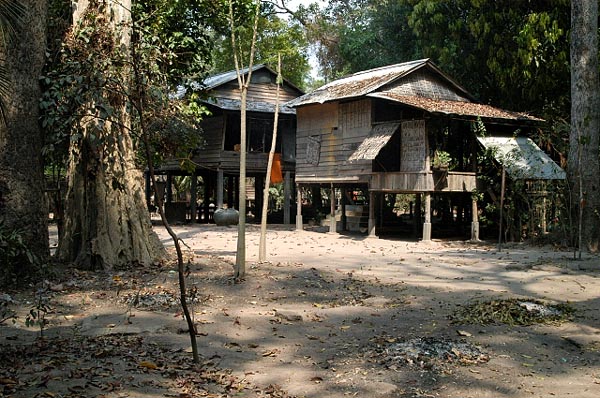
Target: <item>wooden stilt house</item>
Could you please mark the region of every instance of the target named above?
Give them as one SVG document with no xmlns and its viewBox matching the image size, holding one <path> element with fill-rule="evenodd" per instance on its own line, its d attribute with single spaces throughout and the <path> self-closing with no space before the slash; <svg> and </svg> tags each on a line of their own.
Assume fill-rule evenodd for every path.
<svg viewBox="0 0 600 398">
<path fill-rule="evenodd" d="M 264 187 L 268 158 L 273 132 L 276 98 L 276 72 L 265 65 L 257 65 L 253 67 L 247 98 L 247 148 L 240 148 L 240 119 L 241 96 L 238 85 L 236 71 L 231 71 L 208 77 L 199 88 L 205 93 L 204 103 L 211 114 L 203 120 L 201 125 L 205 143 L 193 160 L 196 169 L 191 173 L 180 169 L 177 163 L 162 166 L 158 171 L 165 175 L 166 197 L 165 210 L 177 221 L 192 220 L 209 222 L 215 209 L 223 207 L 236 208 L 239 195 L 240 150 L 247 150 L 247 176 L 250 180 L 248 196 L 250 203 L 249 209 L 254 215 L 258 215 L 261 209 L 262 191 Z M 291 190 L 295 166 L 295 138 L 296 122 L 295 109 L 280 105 L 275 164 L 284 182 L 285 205 L 283 209 L 282 222 L 290 223 Z M 170 195 L 173 176 L 189 175 L 192 179 L 190 195 L 185 202 L 177 200 Z M 284 103 L 304 93 L 288 81 L 284 79 L 280 92 L 280 104 Z M 197 186 L 202 186 L 200 199 L 196 197 Z M 241 74 L 248 75 L 248 69 L 244 69 Z"/>
<path fill-rule="evenodd" d="M 345 230 L 354 222 L 371 236 L 403 227 L 425 240 L 431 239 L 433 216 L 438 232 L 450 225 L 477 240 L 479 235 L 477 202 L 471 194 L 477 189 L 477 154 L 481 147 L 477 140 L 478 131 L 485 129 L 487 135 L 510 136 L 518 132 L 525 134 L 543 121 L 532 116 L 477 103 L 472 95 L 427 59 L 423 59 L 360 72 L 335 81 L 286 103 L 297 110 L 296 159 L 296 183 L 298 187 L 297 228 L 302 228 L 302 203 L 309 202 L 329 213 L 330 232 Z M 409 198 L 401 207 L 402 195 Z M 323 195 L 329 196 L 324 202 Z"/>
</svg>

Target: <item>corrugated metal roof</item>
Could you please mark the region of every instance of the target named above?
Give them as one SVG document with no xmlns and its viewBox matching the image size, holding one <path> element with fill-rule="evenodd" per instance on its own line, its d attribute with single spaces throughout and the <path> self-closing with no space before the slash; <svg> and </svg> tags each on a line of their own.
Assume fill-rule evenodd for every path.
<svg viewBox="0 0 600 398">
<path fill-rule="evenodd" d="M 444 79 L 448 86 L 452 86 L 455 92 L 460 92 L 464 98 L 473 98 L 470 94 L 456 82 L 442 72 L 428 59 L 417 60 L 373 69 L 356 73 L 329 83 L 310 93 L 304 95 L 288 102 L 288 105 L 293 107 L 317 103 L 321 103 L 348 98 L 353 98 L 367 95 L 421 68 L 426 67 Z"/>
<path fill-rule="evenodd" d="M 524 113 L 514 112 L 505 110 L 488 105 L 469 102 L 444 100 L 427 98 L 419 96 L 412 96 L 398 95 L 391 92 L 383 92 L 379 93 L 373 93 L 368 95 L 369 97 L 380 98 L 402 103 L 411 106 L 433 113 L 441 113 L 455 115 L 470 116 L 486 118 L 539 122 L 543 122 L 544 120 Z"/>
<path fill-rule="evenodd" d="M 232 110 L 239 111 L 241 108 L 241 100 L 225 98 L 210 98 L 204 101 L 205 103 L 213 105 L 224 110 Z M 275 111 L 275 104 L 262 101 L 253 101 L 247 100 L 247 111 L 253 112 L 274 113 Z M 282 114 L 296 114 L 296 110 L 287 106 L 284 104 L 280 104 L 279 111 Z"/>
<path fill-rule="evenodd" d="M 566 172 L 561 168 L 529 138 L 523 137 L 477 137 L 478 141 L 487 149 L 491 150 L 495 159 L 504 166 L 509 176 L 514 179 L 541 180 L 561 180 L 566 179 Z"/>
<path fill-rule="evenodd" d="M 373 160 L 378 155 L 380 151 L 388 142 L 394 133 L 396 132 L 400 125 L 400 123 L 385 123 L 383 124 L 375 125 L 372 129 L 369 134 L 349 158 L 348 161 L 365 160 Z"/>
<path fill-rule="evenodd" d="M 236 70 L 232 70 L 211 76 L 205 79 L 202 83 L 203 87 L 207 89 L 211 89 L 232 81 L 237 80 L 237 75 Z M 264 64 L 261 64 L 253 66 L 252 71 L 254 72 L 266 66 Z M 248 74 L 249 68 L 244 68 L 240 71 L 242 75 Z"/>
</svg>

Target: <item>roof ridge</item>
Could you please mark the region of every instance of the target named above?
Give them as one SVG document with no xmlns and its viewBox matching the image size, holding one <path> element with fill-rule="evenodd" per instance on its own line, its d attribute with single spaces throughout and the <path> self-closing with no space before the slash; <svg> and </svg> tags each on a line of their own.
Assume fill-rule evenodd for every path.
<svg viewBox="0 0 600 398">
<path fill-rule="evenodd" d="M 402 66 L 407 66 L 413 64 L 415 65 L 428 63 L 430 60 L 430 58 L 424 58 L 422 59 L 416 60 L 403 62 L 390 65 L 386 65 L 366 70 L 357 72 L 353 74 L 347 76 L 347 77 L 352 76 L 359 76 L 363 74 L 370 73 L 383 70 L 396 68 Z M 335 80 L 340 80 L 344 77 L 340 78 Z"/>
</svg>

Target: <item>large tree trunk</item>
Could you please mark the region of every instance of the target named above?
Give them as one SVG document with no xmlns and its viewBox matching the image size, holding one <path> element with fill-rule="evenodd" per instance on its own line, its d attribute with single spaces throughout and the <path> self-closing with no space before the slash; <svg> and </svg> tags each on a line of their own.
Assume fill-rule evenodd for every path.
<svg viewBox="0 0 600 398">
<path fill-rule="evenodd" d="M 598 4 L 597 0 L 572 1 L 571 65 L 571 126 L 569 160 L 568 168 L 571 184 L 574 188 L 572 192 L 572 203 L 581 207 L 581 245 L 580 249 L 595 252 L 599 250 L 600 230 L 600 197 L 599 130 L 600 124 L 599 105 L 598 42 Z"/>
<path fill-rule="evenodd" d="M 89 106 L 89 121 L 81 124 L 80 139 L 72 139 L 70 150 L 70 160 L 67 174 L 69 178 L 65 210 L 64 233 L 60 240 L 58 255 L 62 260 L 74 262 L 84 268 L 108 268 L 130 264 L 150 264 L 160 259 L 163 253 L 162 246 L 152 229 L 142 187 L 142 172 L 135 167 L 133 144 L 130 135 L 131 122 L 126 106 L 127 98 L 114 92 L 104 94 L 115 112 L 108 121 L 99 119 L 93 106 Z M 130 44 L 131 1 L 105 2 L 80 0 L 76 6 L 74 14 L 74 26 L 89 12 L 103 13 L 112 26 L 115 48 L 128 49 Z M 128 71 L 122 69 L 123 81 L 127 81 Z"/>
<path fill-rule="evenodd" d="M 41 96 L 39 81 L 45 59 L 47 5 L 45 0 L 27 0 L 22 3 L 27 6 L 28 11 L 24 23 L 16 39 L 8 42 L 6 46 L 0 43 L 0 62 L 4 63 L 7 73 L 10 97 L 3 98 L 6 123 L 0 122 L 0 220 L 10 229 L 22 229 L 24 233 L 23 237 L 30 250 L 43 261 L 48 255 L 48 210 L 44 194 L 44 179 L 41 153 L 43 138 L 39 124 L 39 100 Z"/>
</svg>

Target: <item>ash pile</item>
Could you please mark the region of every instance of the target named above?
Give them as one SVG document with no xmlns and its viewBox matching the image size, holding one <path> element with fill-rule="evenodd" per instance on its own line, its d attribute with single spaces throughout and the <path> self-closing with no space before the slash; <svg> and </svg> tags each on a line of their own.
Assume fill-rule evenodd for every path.
<svg viewBox="0 0 600 398">
<path fill-rule="evenodd" d="M 429 369 L 453 364 L 466 365 L 471 365 L 488 362 L 490 356 L 479 347 L 464 341 L 455 341 L 449 338 L 433 337 L 421 337 L 402 342 L 393 343 L 383 349 L 379 356 L 386 367 L 393 370 L 397 370 L 402 365 L 406 365 L 425 369 Z"/>
<path fill-rule="evenodd" d="M 126 304 L 138 308 L 150 309 L 157 308 L 168 308 L 179 304 L 179 299 L 173 294 L 169 292 L 153 293 L 149 292 L 140 293 L 129 294 L 125 295 L 122 300 Z"/>
</svg>

